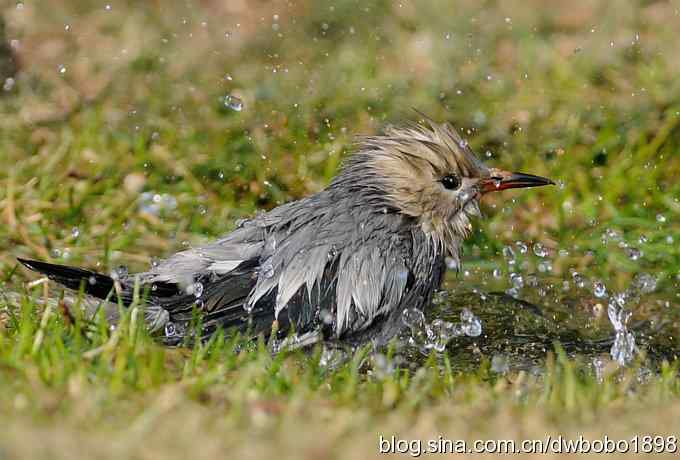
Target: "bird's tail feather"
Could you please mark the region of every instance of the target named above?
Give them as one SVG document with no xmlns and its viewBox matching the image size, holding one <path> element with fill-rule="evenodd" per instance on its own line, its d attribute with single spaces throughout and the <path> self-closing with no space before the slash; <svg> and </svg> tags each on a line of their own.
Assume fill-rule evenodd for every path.
<svg viewBox="0 0 680 460">
<path fill-rule="evenodd" d="M 83 288 L 86 294 L 102 299 L 106 299 L 110 294 L 114 286 L 114 281 L 110 276 L 80 268 L 18 258 L 18 261 L 31 270 L 45 275 L 50 279 L 55 281 L 70 289 L 77 290 Z"/>
</svg>

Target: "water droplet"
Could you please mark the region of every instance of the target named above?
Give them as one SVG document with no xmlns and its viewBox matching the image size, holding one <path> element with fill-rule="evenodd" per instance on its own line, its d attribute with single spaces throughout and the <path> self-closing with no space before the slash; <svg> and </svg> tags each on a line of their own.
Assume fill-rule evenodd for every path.
<svg viewBox="0 0 680 460">
<path fill-rule="evenodd" d="M 193 294 L 196 298 L 200 298 L 202 295 L 204 291 L 204 285 L 200 282 L 196 281 L 193 285 Z"/>
<path fill-rule="evenodd" d="M 224 106 L 230 109 L 238 112 L 242 111 L 243 107 L 243 103 L 242 100 L 235 96 L 231 95 L 226 95 L 223 100 L 223 102 Z"/>
<path fill-rule="evenodd" d="M 152 192 L 143 192 L 138 199 L 140 212 L 151 214 L 157 216 L 163 212 L 168 212 L 177 208 L 177 201 L 175 197 L 171 195 Z"/>
<path fill-rule="evenodd" d="M 550 261 L 541 261 L 538 265 L 537 267 L 540 273 L 552 272 L 552 265 Z"/>
<path fill-rule="evenodd" d="M 174 323 L 169 321 L 168 321 L 165 326 L 164 331 L 165 336 L 169 338 L 171 337 L 175 337 L 177 334 L 177 329 Z"/>
<path fill-rule="evenodd" d="M 416 308 L 405 308 L 402 313 L 402 320 L 405 325 L 413 330 L 422 328 L 425 321 L 424 315 L 422 311 Z"/>
<path fill-rule="evenodd" d="M 7 77 L 9 78 L 6 78 L 3 84 L 3 91 L 7 92 L 10 91 L 11 91 L 15 84 L 15 79 L 11 77 Z"/>
<path fill-rule="evenodd" d="M 104 8 L 106 11 L 110 11 L 112 10 L 112 6 L 110 4 L 106 4 Z"/>
<path fill-rule="evenodd" d="M 634 287 L 640 291 L 640 293 L 645 294 L 650 293 L 656 290 L 657 284 L 656 278 L 651 275 L 647 273 L 638 273 L 634 278 L 632 283 Z"/>
<path fill-rule="evenodd" d="M 625 331 L 616 332 L 615 339 L 610 351 L 612 359 L 619 363 L 619 365 L 624 366 L 631 362 L 634 357 L 635 349 L 636 347 L 635 338 L 632 332 Z"/>
<path fill-rule="evenodd" d="M 521 241 L 517 241 L 515 244 L 521 254 L 524 254 L 528 252 L 528 248 L 526 244 L 525 243 Z"/>
<path fill-rule="evenodd" d="M 67 69 L 65 65 L 61 64 L 58 66 L 58 70 L 59 74 L 63 75 L 65 74 Z"/>
<path fill-rule="evenodd" d="M 261 274 L 265 279 L 269 279 L 273 277 L 275 272 L 271 259 L 272 258 L 268 258 L 263 264 L 261 268 Z"/>
<path fill-rule="evenodd" d="M 634 261 L 635 261 L 641 258 L 643 254 L 641 250 L 637 248 L 633 247 L 629 247 L 625 249 L 625 252 L 628 258 Z"/>
<path fill-rule="evenodd" d="M 128 275 L 128 269 L 125 265 L 120 265 L 112 270 L 111 275 L 110 273 L 111 278 L 115 281 L 121 280 L 127 277 Z"/>
<path fill-rule="evenodd" d="M 95 276 L 90 276 L 88 279 L 88 283 L 91 285 L 95 285 L 97 283 L 96 278 Z"/>
<path fill-rule="evenodd" d="M 606 287 L 601 281 L 595 281 L 593 284 L 593 291 L 594 295 L 598 298 L 603 298 L 607 296 L 607 292 Z"/>
<path fill-rule="evenodd" d="M 445 351 L 447 343 L 453 338 L 463 335 L 462 328 L 450 322 L 439 319 L 435 319 L 430 326 L 431 336 L 426 344 L 426 348 L 432 348 L 439 352 Z"/>
<path fill-rule="evenodd" d="M 661 215 L 660 213 L 656 215 L 656 218 L 657 222 L 661 223 L 665 223 L 666 222 L 666 218 L 662 213 Z"/>
<path fill-rule="evenodd" d="M 623 241 L 623 238 L 621 234 L 615 230 L 610 228 L 607 228 L 602 236 L 602 242 L 603 244 L 607 244 L 609 240 L 616 241 L 614 242 L 619 242 Z"/>
<path fill-rule="evenodd" d="M 508 264 L 512 265 L 513 264 L 515 263 L 515 254 L 513 250 L 510 246 L 505 246 L 502 251 L 504 258 L 508 259 Z"/>
<path fill-rule="evenodd" d="M 520 289 L 524 287 L 524 281 L 523 277 L 519 274 L 515 273 L 510 273 L 509 277 L 512 285 L 515 289 Z"/>
<path fill-rule="evenodd" d="M 461 312 L 460 316 L 462 324 L 462 329 L 465 335 L 472 337 L 476 337 L 482 334 L 482 325 L 480 320 L 473 314 L 471 310 L 464 308 Z"/>
<path fill-rule="evenodd" d="M 328 325 L 332 325 L 334 321 L 334 317 L 332 312 L 328 309 L 325 308 L 320 310 L 319 314 L 319 318 L 323 324 Z"/>
<path fill-rule="evenodd" d="M 496 268 L 493 270 L 493 274 L 494 278 L 500 279 L 502 276 L 502 270 L 498 268 Z"/>
<path fill-rule="evenodd" d="M 536 256 L 542 258 L 546 257 L 548 254 L 548 252 L 544 246 L 540 243 L 534 243 L 533 246 L 533 251 Z"/>
<path fill-rule="evenodd" d="M 603 383 L 604 379 L 605 362 L 601 357 L 597 356 L 592 359 L 592 364 L 596 379 L 598 383 Z"/>
<path fill-rule="evenodd" d="M 584 288 L 585 286 L 585 281 L 583 277 L 578 273 L 577 272 L 573 272 L 572 274 L 572 278 L 574 282 L 575 285 L 579 288 Z"/>
</svg>

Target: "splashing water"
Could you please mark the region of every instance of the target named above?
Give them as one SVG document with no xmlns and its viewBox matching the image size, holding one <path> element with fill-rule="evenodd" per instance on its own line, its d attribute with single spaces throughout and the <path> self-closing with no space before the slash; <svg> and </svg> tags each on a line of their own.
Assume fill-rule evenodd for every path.
<svg viewBox="0 0 680 460">
<path fill-rule="evenodd" d="M 478 337 L 482 332 L 482 325 L 480 319 L 473 314 L 472 311 L 467 308 L 464 308 L 460 315 L 463 331 L 467 336 L 474 337 Z"/>
<path fill-rule="evenodd" d="M 447 345 L 453 338 L 465 336 L 472 337 L 478 337 L 482 332 L 482 324 L 480 319 L 472 313 L 472 311 L 465 307 L 460 314 L 460 323 L 454 323 L 437 318 L 430 323 L 425 322 L 425 316 L 421 310 L 414 308 L 405 308 L 402 313 L 402 321 L 410 329 L 410 335 L 407 340 L 409 345 L 417 348 L 426 355 L 431 349 L 440 352 L 445 351 Z"/>
<path fill-rule="evenodd" d="M 623 307 L 621 298 L 612 297 L 608 305 L 608 317 L 615 330 L 615 338 L 610 351 L 611 357 L 622 366 L 629 364 L 634 357 L 636 349 L 635 337 L 632 332 L 628 332 L 627 324 L 632 314 Z"/>
</svg>

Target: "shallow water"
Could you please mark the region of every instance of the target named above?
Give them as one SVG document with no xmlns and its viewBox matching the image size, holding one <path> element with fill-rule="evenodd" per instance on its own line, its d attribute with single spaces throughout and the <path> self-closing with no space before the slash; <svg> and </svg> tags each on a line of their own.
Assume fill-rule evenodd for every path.
<svg viewBox="0 0 680 460">
<path fill-rule="evenodd" d="M 548 353 L 555 350 L 558 343 L 570 357 L 578 358 L 598 368 L 613 360 L 618 366 L 627 366 L 640 361 L 644 368 L 655 369 L 663 360 L 674 361 L 680 356 L 680 310 L 677 303 L 676 279 L 671 279 L 661 270 L 632 271 L 621 290 L 612 289 L 606 281 L 577 272 L 573 269 L 553 270 L 553 264 L 559 256 L 550 257 L 547 250 L 541 245 L 531 247 L 519 242 L 505 248 L 501 258 L 482 268 L 450 274 L 442 290 L 435 295 L 432 307 L 425 311 L 424 332 L 414 334 L 413 327 L 406 334 L 413 358 L 421 362 L 415 355 L 427 356 L 433 349 L 443 351 L 442 340 L 453 368 L 463 371 L 476 369 L 484 359 L 491 361 L 491 371 L 502 373 L 513 370 L 540 371 Z M 469 311 L 481 322 L 481 334 L 472 337 L 467 334 L 450 334 L 441 338 L 442 322 L 448 325 L 448 330 L 455 330 Z"/>
<path fill-rule="evenodd" d="M 616 332 L 606 315 L 592 315 L 577 306 L 589 302 L 588 298 L 568 298 L 561 306 L 533 304 L 512 297 L 504 293 L 487 293 L 484 300 L 478 293 L 467 292 L 450 295 L 427 313 L 426 318 L 457 322 L 462 309 L 468 308 L 481 320 L 482 332 L 478 337 L 457 336 L 448 342 L 446 349 L 453 367 L 460 370 L 470 370 L 477 367 L 484 358 L 497 363 L 499 370 L 531 370 L 541 366 L 548 352 L 554 350 L 557 342 L 570 357 L 581 357 L 588 361 L 613 359 L 610 353 L 616 337 Z M 635 338 L 636 350 L 633 357 L 644 357 L 650 366 L 665 360 L 671 361 L 680 356 L 680 317 L 669 309 L 641 318 L 633 319 L 628 328 Z"/>
</svg>

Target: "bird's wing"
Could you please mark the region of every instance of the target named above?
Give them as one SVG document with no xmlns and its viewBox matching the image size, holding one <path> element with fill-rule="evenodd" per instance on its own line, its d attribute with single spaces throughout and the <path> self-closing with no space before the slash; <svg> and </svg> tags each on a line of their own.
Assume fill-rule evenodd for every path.
<svg viewBox="0 0 680 460">
<path fill-rule="evenodd" d="M 265 228 L 250 221 L 244 223 L 228 235 L 210 244 L 186 250 L 175 254 L 161 262 L 144 275 L 143 279 L 145 283 L 164 282 L 176 283 L 182 287 L 194 282 L 196 278 L 209 274 L 220 276 L 231 272 L 244 262 L 259 258 L 264 245 Z"/>
<path fill-rule="evenodd" d="M 409 284 L 414 279 L 410 264 L 413 242 L 411 233 L 404 217 L 395 213 L 381 212 L 369 207 L 353 206 L 351 197 L 336 197 L 334 203 L 307 203 L 305 214 L 288 220 L 285 226 L 272 228 L 261 256 L 260 268 L 254 290 L 248 301 L 251 308 L 269 308 L 282 325 L 293 324 L 300 331 L 324 322 L 336 337 L 367 328 L 376 318 L 399 304 Z M 295 216 L 295 209 L 291 209 L 291 215 Z"/>
</svg>

